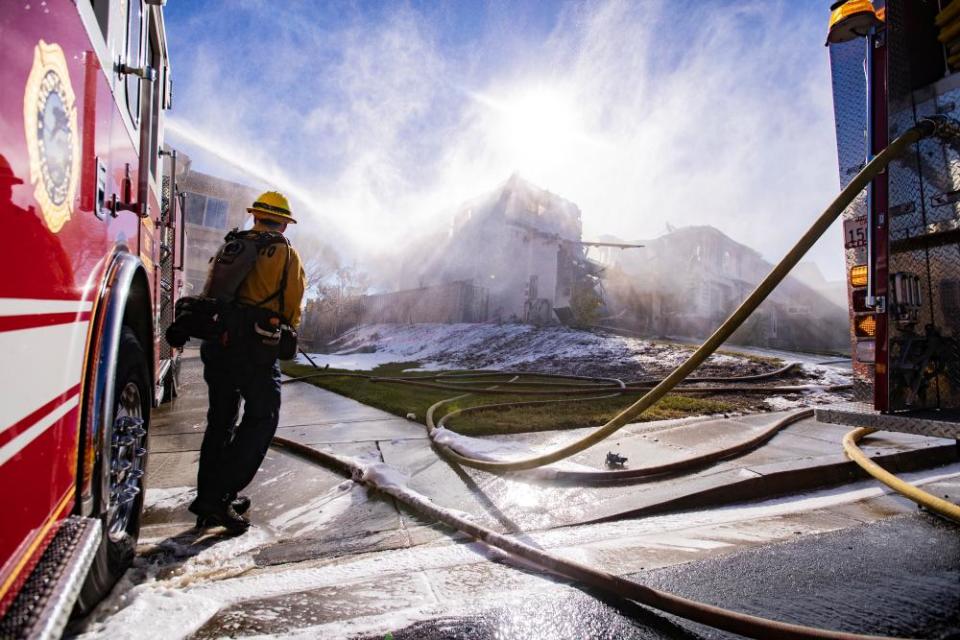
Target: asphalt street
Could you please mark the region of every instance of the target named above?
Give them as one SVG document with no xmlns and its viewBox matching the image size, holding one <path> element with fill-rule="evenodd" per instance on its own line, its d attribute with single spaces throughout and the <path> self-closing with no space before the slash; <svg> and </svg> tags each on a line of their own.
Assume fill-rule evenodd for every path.
<svg viewBox="0 0 960 640">
<path fill-rule="evenodd" d="M 727 555 L 629 575 L 631 579 L 696 600 L 765 617 L 836 630 L 899 637 L 960 639 L 960 527 L 926 514 L 909 514 L 881 521 L 744 550 Z M 454 638 L 476 640 L 519 638 L 684 638 L 723 639 L 739 637 L 657 612 L 632 603 L 573 588 L 517 597 L 509 606 L 494 607 L 469 616 L 441 618 L 417 623 L 393 632 L 395 640 Z"/>
</svg>

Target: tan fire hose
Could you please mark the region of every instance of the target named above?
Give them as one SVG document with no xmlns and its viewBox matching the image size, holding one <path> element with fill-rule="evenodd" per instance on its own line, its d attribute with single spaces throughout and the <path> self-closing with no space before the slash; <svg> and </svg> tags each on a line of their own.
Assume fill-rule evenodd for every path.
<svg viewBox="0 0 960 640">
<path fill-rule="evenodd" d="M 546 570 L 614 595 L 634 601 L 689 620 L 753 638 L 776 638 L 784 640 L 857 640 L 876 639 L 881 637 L 826 630 L 768 619 L 692 600 L 557 556 L 477 524 L 460 514 L 438 506 L 421 494 L 395 486 L 382 484 L 360 464 L 354 460 L 314 449 L 306 445 L 276 436 L 272 445 L 281 447 L 322 465 L 330 467 L 372 488 L 387 494 L 416 513 L 446 524 L 504 552 L 532 563 Z"/>
<path fill-rule="evenodd" d="M 582 403 L 617 397 L 630 392 L 636 393 L 649 389 L 650 379 L 627 383 L 614 379 L 512 371 L 447 374 L 411 377 L 380 377 L 354 372 L 321 372 L 284 380 L 284 384 L 322 377 L 336 378 L 345 377 L 386 384 L 425 386 L 433 389 L 463 391 L 460 395 L 442 400 L 429 407 L 426 413 L 426 424 L 444 427 L 447 420 L 466 413 L 521 407 Z M 591 483 L 635 481 L 690 470 L 745 453 L 761 445 L 786 427 L 812 415 L 812 410 L 802 410 L 783 417 L 756 434 L 724 448 L 662 465 L 625 469 L 596 471 L 574 470 L 551 470 L 551 479 L 557 481 Z M 807 386 L 783 385 L 771 386 L 743 385 L 739 383 L 774 379 L 795 368 L 795 362 L 773 371 L 741 376 L 688 378 L 685 382 L 725 381 L 727 385 L 683 386 L 683 394 L 748 393 L 795 393 L 808 390 Z M 512 401 L 458 408 L 435 420 L 433 415 L 443 406 L 473 395 L 491 395 L 545 396 L 549 399 Z M 821 388 L 830 391 L 847 390 L 851 385 L 834 385 Z M 540 378 L 560 379 L 568 382 L 542 382 Z M 523 381 L 524 375 L 537 379 L 527 382 Z M 507 376 L 506 380 L 491 380 Z M 486 385 L 474 388 L 475 383 Z M 572 384 L 568 380 L 580 380 Z M 460 382 L 449 382 L 450 378 Z"/>
<path fill-rule="evenodd" d="M 930 511 L 960 524 L 960 506 L 949 501 L 935 496 L 912 485 L 891 474 L 869 458 L 857 445 L 860 440 L 877 430 L 868 428 L 857 428 L 847 433 L 843 439 L 843 447 L 847 457 L 876 479 L 907 498 Z"/>
<path fill-rule="evenodd" d="M 851 640 L 877 637 L 812 628 L 758 617 L 691 600 L 646 586 L 551 554 L 483 527 L 451 511 L 438 507 L 425 497 L 408 490 L 382 485 L 356 462 L 276 436 L 273 443 L 325 465 L 330 466 L 391 496 L 415 511 L 444 523 L 488 544 L 550 571 L 602 590 L 696 622 L 754 638 L 820 639 Z M 499 461 L 480 460 L 462 455 L 439 443 L 434 443 L 447 456 L 463 465 L 494 472 L 517 471 L 531 469 L 565 459 L 603 440 L 630 422 L 680 384 L 733 334 L 773 290 L 868 183 L 909 146 L 923 138 L 935 134 L 957 137 L 957 125 L 946 119 L 937 117 L 923 120 L 898 137 L 868 163 L 828 207 L 795 245 L 723 324 L 682 364 L 634 403 L 595 431 L 554 451 L 521 460 Z M 604 391 L 620 394 L 626 385 L 608 384 L 592 388 L 590 392 Z M 428 413 L 427 422 L 431 436 L 437 430 L 432 414 L 444 401 L 434 405 Z M 755 437 L 758 441 L 769 436 L 769 431 Z M 384 379 L 385 382 L 405 382 L 409 380 Z M 469 394 L 488 390 L 470 389 Z M 797 419 L 806 412 L 787 417 Z M 568 394 L 577 389 L 564 389 Z"/>
</svg>

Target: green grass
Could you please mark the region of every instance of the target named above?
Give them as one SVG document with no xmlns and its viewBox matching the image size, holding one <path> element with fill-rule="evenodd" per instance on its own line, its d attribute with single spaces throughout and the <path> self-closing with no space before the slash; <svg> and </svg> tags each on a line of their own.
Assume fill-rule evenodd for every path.
<svg viewBox="0 0 960 640">
<path fill-rule="evenodd" d="M 457 431 L 469 435 L 504 434 L 600 426 L 638 398 L 638 393 L 608 399 L 482 410 L 455 417 L 448 424 Z M 457 392 L 365 380 L 360 378 L 327 376 L 310 379 L 310 383 L 399 416 L 415 413 L 418 422 L 424 422 L 427 409 L 436 402 L 456 396 Z M 638 422 L 726 412 L 732 409 L 734 405 L 719 400 L 670 394 L 637 418 Z M 499 394 L 470 396 L 445 405 L 438 412 L 436 419 L 455 409 L 491 404 L 544 398 Z M 437 372 L 405 372 L 409 368 L 416 367 L 416 363 L 392 363 L 379 366 L 370 373 L 376 376 L 430 376 Z M 293 377 L 306 376 L 317 371 L 310 365 L 286 363 L 282 366 L 284 373 Z M 330 368 L 326 373 L 350 373 Z"/>
</svg>

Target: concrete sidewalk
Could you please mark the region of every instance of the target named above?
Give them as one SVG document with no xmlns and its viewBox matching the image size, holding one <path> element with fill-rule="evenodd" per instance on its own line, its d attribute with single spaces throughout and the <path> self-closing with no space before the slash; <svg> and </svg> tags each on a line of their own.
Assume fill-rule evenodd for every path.
<svg viewBox="0 0 960 640">
<path fill-rule="evenodd" d="M 843 457 L 840 441 L 847 428 L 808 420 L 792 425 L 756 451 L 679 476 L 658 477 L 640 482 L 599 486 L 546 483 L 517 476 L 502 477 L 452 465 L 438 456 L 429 443 L 425 427 L 306 383 L 284 385 L 279 435 L 311 446 L 396 466 L 411 477 L 410 485 L 441 505 L 469 512 L 481 523 L 504 532 L 535 531 L 656 512 L 706 507 L 806 490 L 847 481 L 859 474 L 859 469 Z M 264 564 L 302 560 L 335 550 L 339 553 L 415 545 L 445 535 L 441 530 L 397 510 L 390 500 L 364 494 L 363 488 L 343 488 L 343 477 L 286 453 L 271 451 L 249 492 L 254 504 L 252 522 L 282 534 L 276 544 L 260 555 Z M 206 392 L 198 358 L 184 360 L 180 398 L 155 412 L 151 431 L 147 505 L 142 538 L 158 540 L 190 526 L 193 520 L 186 507 L 192 497 L 199 449 L 205 422 Z M 689 457 L 747 439 L 783 414 L 763 414 L 729 419 L 702 419 L 631 425 L 606 442 L 573 458 L 572 462 L 599 469 L 608 450 L 628 456 L 628 465 L 644 466 Z M 865 442 L 865 451 L 892 470 L 903 471 L 940 465 L 958 459 L 954 442 L 900 434 L 879 434 Z M 587 431 L 574 430 L 498 437 L 502 443 L 540 449 L 551 448 Z"/>
<path fill-rule="evenodd" d="M 194 517 L 185 509 L 194 496 L 199 451 L 205 427 L 207 400 L 200 359 L 196 357 L 183 359 L 179 398 L 154 411 L 150 433 L 146 507 L 141 538 L 146 541 L 162 539 L 193 525 Z M 247 491 L 254 504 L 254 522 L 265 527 L 282 529 L 294 536 L 314 540 L 323 537 L 313 523 L 320 519 L 339 538 L 356 534 L 362 536 L 401 529 L 400 516 L 393 504 L 382 500 L 358 500 L 362 505 L 344 510 L 349 522 L 312 517 L 330 502 L 339 509 L 341 501 L 336 488 L 345 480 L 340 475 L 286 454 L 270 450 L 258 475 Z M 425 429 L 420 425 L 309 385 L 284 385 L 280 424 L 278 435 L 316 446 L 334 447 L 343 454 L 380 460 L 378 443 L 383 441 L 417 439 L 427 448 Z"/>
</svg>

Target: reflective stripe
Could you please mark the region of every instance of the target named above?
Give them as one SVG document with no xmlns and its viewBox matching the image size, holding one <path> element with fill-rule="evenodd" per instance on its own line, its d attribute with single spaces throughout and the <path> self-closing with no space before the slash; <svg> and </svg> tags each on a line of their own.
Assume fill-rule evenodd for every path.
<svg viewBox="0 0 960 640">
<path fill-rule="evenodd" d="M 257 201 L 250 208 L 264 210 L 262 211 L 275 213 L 286 216 L 291 216 L 292 214 L 290 210 L 265 203 L 261 201 Z"/>
<path fill-rule="evenodd" d="M 4 464 L 22 450 L 70 411 L 79 405 L 79 392 L 58 406 L 51 412 L 7 444 L 0 448 L 0 465 Z"/>
<path fill-rule="evenodd" d="M 65 392 L 53 398 L 49 401 L 15 424 L 7 426 L 0 431 L 0 447 L 4 445 L 15 438 L 21 433 L 27 430 L 37 422 L 71 397 L 79 393 L 82 385 L 78 384 Z"/>
<path fill-rule="evenodd" d="M 0 332 L 13 331 L 52 325 L 72 324 L 81 321 L 88 321 L 92 315 L 91 312 L 70 312 L 68 313 L 49 313 L 25 315 L 20 315 L 0 316 Z"/>
<path fill-rule="evenodd" d="M 91 311 L 93 306 L 92 301 L 74 300 L 8 298 L 0 298 L 0 316 L 27 315 L 54 313 L 63 313 Z"/>
<path fill-rule="evenodd" d="M 54 398 L 63 394 L 81 382 L 89 321 L 71 323 L 0 332 L 0 388 L 3 394 L 3 400 L 0 404 L 0 432 L 18 423 Z"/>
</svg>

